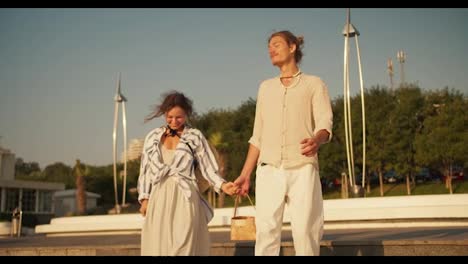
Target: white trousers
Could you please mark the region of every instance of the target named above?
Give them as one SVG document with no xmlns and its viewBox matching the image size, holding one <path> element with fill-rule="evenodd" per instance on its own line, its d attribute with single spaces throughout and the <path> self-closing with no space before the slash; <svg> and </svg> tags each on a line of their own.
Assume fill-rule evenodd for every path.
<svg viewBox="0 0 468 264">
<path fill-rule="evenodd" d="M 270 165 L 258 165 L 256 172 L 256 233 L 255 256 L 271 255 L 276 256 L 280 253 L 281 233 L 285 204 L 287 204 L 290 215 L 292 233 L 296 255 L 307 255 L 318 256 L 320 252 L 320 243 L 323 233 L 324 216 L 323 215 L 323 201 L 319 173 L 317 169 L 311 164 L 307 164 L 300 167 L 290 169 L 276 168 Z"/>
</svg>

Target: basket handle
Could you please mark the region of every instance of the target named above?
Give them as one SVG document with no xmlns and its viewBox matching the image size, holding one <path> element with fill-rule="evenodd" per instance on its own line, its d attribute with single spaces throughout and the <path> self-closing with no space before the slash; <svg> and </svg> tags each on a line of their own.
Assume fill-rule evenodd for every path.
<svg viewBox="0 0 468 264">
<path fill-rule="evenodd" d="M 232 217 L 236 217 L 236 215 L 238 204 L 240 200 L 240 195 L 236 195 L 235 201 L 234 212 L 234 216 Z M 247 193 L 247 196 L 251 204 L 254 208 L 256 211 L 255 206 L 252 201 L 249 195 Z"/>
</svg>

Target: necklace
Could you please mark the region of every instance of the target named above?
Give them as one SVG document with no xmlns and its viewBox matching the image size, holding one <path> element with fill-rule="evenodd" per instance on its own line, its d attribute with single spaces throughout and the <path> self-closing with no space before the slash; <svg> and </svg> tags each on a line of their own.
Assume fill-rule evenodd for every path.
<svg viewBox="0 0 468 264">
<path fill-rule="evenodd" d="M 174 129 L 170 128 L 169 124 L 168 126 L 167 124 L 167 128 L 169 131 L 167 135 L 167 136 L 171 136 L 172 137 L 176 136 L 181 137 L 178 135 L 178 131 Z"/>
<path fill-rule="evenodd" d="M 300 71 L 297 72 L 297 73 L 291 76 L 280 77 L 280 80 L 284 79 L 293 78 L 298 76 L 303 73 Z"/>
</svg>

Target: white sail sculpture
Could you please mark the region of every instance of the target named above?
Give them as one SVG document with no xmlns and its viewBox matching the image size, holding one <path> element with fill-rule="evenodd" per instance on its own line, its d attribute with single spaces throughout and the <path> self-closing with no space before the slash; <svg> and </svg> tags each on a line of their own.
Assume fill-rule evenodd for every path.
<svg viewBox="0 0 468 264">
<path fill-rule="evenodd" d="M 113 169 L 114 183 L 115 205 L 115 211 L 118 215 L 121 211 L 121 207 L 118 202 L 117 174 L 117 138 L 117 124 L 118 120 L 119 104 L 122 104 L 122 109 L 123 137 L 124 144 L 123 148 L 124 152 L 124 157 L 128 156 L 127 155 L 127 142 L 126 119 L 126 112 L 125 103 L 127 100 L 121 93 L 121 77 L 119 73 L 118 86 L 117 84 L 116 94 L 114 98 L 114 114 L 113 139 Z M 122 208 L 125 204 L 126 187 L 127 169 L 127 159 L 124 159 L 123 182 Z"/>
<path fill-rule="evenodd" d="M 344 107 L 345 133 L 347 159 L 349 183 L 350 183 L 352 193 L 357 196 L 363 196 L 363 192 L 365 184 L 366 172 L 365 166 L 366 156 L 366 146 L 365 113 L 364 87 L 362 73 L 361 59 L 358 38 L 360 34 L 356 28 L 350 23 L 350 11 L 348 7 L 347 12 L 347 21 L 343 32 L 344 38 Z M 363 151 L 362 160 L 363 158 L 362 167 L 362 188 L 356 185 L 356 181 L 354 167 L 353 140 L 352 133 L 352 127 L 350 91 L 349 70 L 349 39 L 354 37 L 355 39 L 357 54 L 360 85 L 362 114 L 362 129 Z"/>
</svg>

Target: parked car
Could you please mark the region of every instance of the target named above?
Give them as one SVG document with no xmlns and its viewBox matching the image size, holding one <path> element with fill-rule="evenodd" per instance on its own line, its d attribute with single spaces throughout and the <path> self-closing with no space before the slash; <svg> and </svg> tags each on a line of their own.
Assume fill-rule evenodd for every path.
<svg viewBox="0 0 468 264">
<path fill-rule="evenodd" d="M 423 167 L 421 170 L 416 173 L 415 178 L 415 179 L 417 183 L 421 183 L 431 181 L 440 181 L 441 177 L 441 173 L 435 170 L 431 170 L 430 168 Z"/>
<path fill-rule="evenodd" d="M 456 166 L 452 166 L 452 180 L 455 181 L 463 181 L 464 179 L 464 168 L 461 166 L 454 165 Z M 447 176 L 448 175 L 443 175 L 443 180 L 445 180 Z"/>
<path fill-rule="evenodd" d="M 377 173 L 373 172 L 371 173 L 366 174 L 366 182 L 369 181 L 371 185 L 375 185 L 379 184 L 379 179 Z M 362 174 L 360 173 L 359 172 L 356 176 L 356 184 L 361 185 L 362 185 Z"/>
<path fill-rule="evenodd" d="M 397 183 L 401 181 L 404 178 L 397 174 L 395 170 L 392 169 L 384 173 L 383 178 L 384 182 L 387 183 Z"/>
</svg>

